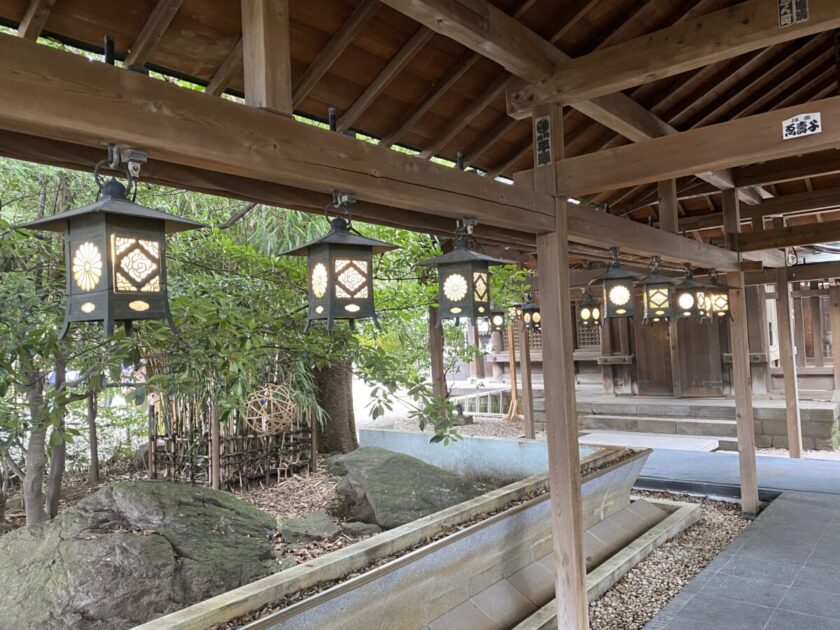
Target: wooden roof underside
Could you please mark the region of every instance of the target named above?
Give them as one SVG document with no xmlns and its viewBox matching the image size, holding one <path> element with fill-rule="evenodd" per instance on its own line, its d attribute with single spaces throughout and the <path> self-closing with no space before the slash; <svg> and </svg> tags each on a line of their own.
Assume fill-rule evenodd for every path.
<svg viewBox="0 0 840 630">
<path fill-rule="evenodd" d="M 504 91 L 509 74 L 497 64 L 375 0 L 291 0 L 291 53 L 296 112 L 323 120 L 330 106 L 336 107 L 340 126 L 420 151 L 424 157 L 436 155 L 452 160 L 460 151 L 468 167 L 507 177 L 532 166 L 530 120 L 514 120 L 506 115 Z M 827 32 L 777 45 L 626 91 L 626 95 L 680 131 L 824 98 L 837 92 L 834 33 Z M 655 31 L 689 17 L 698 17 L 737 3 L 731 0 L 493 0 L 494 4 L 574 58 Z M 241 35 L 240 3 L 230 0 L 183 0 L 161 37 L 142 61 L 154 69 L 240 95 L 243 88 L 242 68 L 236 57 Z M 98 51 L 106 34 L 114 38 L 118 59 L 131 50 L 156 7 L 153 0 L 119 3 L 84 0 L 57 0 L 47 14 L 42 33 Z M 572 108 L 565 115 L 566 157 L 572 157 L 631 142 Z M 585 201 L 644 222 L 656 220 L 656 187 L 646 185 L 589 196 Z M 701 217 L 721 211 L 720 194 L 697 177 L 678 181 L 682 217 Z M 761 192 L 767 197 L 840 186 L 840 174 L 828 174 L 767 185 Z M 0 21 L 17 27 L 30 5 L 30 0 L 0 0 Z M 693 232 L 705 241 L 722 233 L 717 226 Z M 821 220 L 808 214 L 791 222 Z"/>
</svg>

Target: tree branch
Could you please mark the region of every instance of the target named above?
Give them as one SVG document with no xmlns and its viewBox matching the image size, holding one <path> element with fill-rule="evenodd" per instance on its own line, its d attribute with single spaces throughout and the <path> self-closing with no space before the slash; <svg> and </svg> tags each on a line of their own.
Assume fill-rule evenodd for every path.
<svg viewBox="0 0 840 630">
<path fill-rule="evenodd" d="M 223 223 L 219 225 L 219 229 L 223 230 L 231 227 L 249 213 L 252 209 L 258 205 L 256 202 L 248 202 L 244 204 L 243 208 L 235 213 L 227 220 Z"/>
</svg>

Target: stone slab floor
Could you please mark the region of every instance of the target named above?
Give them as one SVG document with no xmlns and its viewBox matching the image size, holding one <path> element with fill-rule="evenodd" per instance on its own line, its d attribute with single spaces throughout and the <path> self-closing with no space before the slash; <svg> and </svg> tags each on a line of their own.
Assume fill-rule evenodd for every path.
<svg viewBox="0 0 840 630">
<path fill-rule="evenodd" d="M 785 491 L 767 509 L 646 626 L 648 630 L 840 630 L 840 495 Z"/>
</svg>

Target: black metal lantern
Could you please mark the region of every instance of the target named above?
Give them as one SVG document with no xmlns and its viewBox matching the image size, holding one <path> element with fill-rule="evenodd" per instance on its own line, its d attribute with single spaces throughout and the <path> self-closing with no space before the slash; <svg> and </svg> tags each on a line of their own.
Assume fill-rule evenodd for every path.
<svg viewBox="0 0 840 630">
<path fill-rule="evenodd" d="M 203 227 L 200 223 L 140 205 L 127 197 L 139 168 L 138 164 L 129 175 L 128 188 L 113 178 L 103 184 L 97 172 L 95 176 L 100 189 L 95 203 L 21 225 L 16 227 L 63 232 L 65 241 L 67 308 L 61 337 L 65 337 L 72 322 L 102 321 L 107 335 L 112 335 L 116 321 L 124 322 L 127 330 L 135 320 L 166 320 L 173 332 L 177 332 L 169 310 L 166 272 L 165 235 Z"/>
<path fill-rule="evenodd" d="M 580 325 L 587 326 L 600 326 L 602 323 L 602 305 L 600 301 L 593 298 L 591 292 L 588 288 L 584 290 L 584 296 L 576 302 L 576 306 L 577 320 Z"/>
<path fill-rule="evenodd" d="M 541 330 L 541 314 L 539 305 L 533 300 L 533 295 L 529 292 L 527 295 L 527 301 L 523 304 L 521 317 L 526 328 L 531 332 Z"/>
<path fill-rule="evenodd" d="M 506 327 L 506 323 L 505 310 L 499 307 L 493 306 L 490 311 L 490 316 L 489 320 L 491 332 L 504 332 Z"/>
<path fill-rule="evenodd" d="M 731 287 L 720 283 L 716 271 L 711 269 L 710 274 L 711 283 L 706 288 L 706 295 L 708 303 L 708 313 L 716 317 L 731 317 L 729 298 L 729 292 Z"/>
<path fill-rule="evenodd" d="M 701 320 L 705 318 L 708 314 L 707 293 L 705 285 L 695 280 L 693 276 L 693 272 L 689 264 L 685 264 L 685 277 L 675 285 L 675 313 L 681 318 L 692 318 Z"/>
<path fill-rule="evenodd" d="M 633 317 L 635 313 L 634 286 L 635 281 L 641 276 L 637 273 L 622 269 L 619 260 L 619 249 L 614 247 L 610 249 L 612 260 L 607 271 L 598 278 L 595 282 L 601 281 L 603 288 L 604 318 L 627 317 Z"/>
<path fill-rule="evenodd" d="M 489 265 L 504 264 L 504 261 L 469 249 L 469 239 L 472 223 L 460 221 L 456 234 L 455 246 L 451 252 L 421 262 L 420 265 L 437 267 L 438 272 L 439 292 L 438 298 L 440 319 L 455 318 L 456 322 L 462 317 L 474 320 L 480 317 L 490 317 Z"/>
<path fill-rule="evenodd" d="M 373 255 L 396 249 L 391 243 L 365 237 L 353 230 L 351 211 L 355 198 L 350 195 L 334 193 L 333 208 L 343 208 L 347 218 L 340 217 L 330 220 L 331 230 L 324 236 L 281 254 L 288 256 L 308 256 L 308 291 L 309 295 L 307 331 L 313 321 L 326 320 L 328 330 L 332 330 L 335 320 L 348 320 L 352 329 L 356 319 L 371 318 L 378 330 L 379 325 L 374 306 L 372 259 Z"/>
<path fill-rule="evenodd" d="M 641 280 L 644 315 L 643 323 L 649 325 L 659 322 L 669 322 L 673 315 L 673 280 L 661 273 L 661 261 L 659 256 L 652 257 L 650 273 Z"/>
</svg>

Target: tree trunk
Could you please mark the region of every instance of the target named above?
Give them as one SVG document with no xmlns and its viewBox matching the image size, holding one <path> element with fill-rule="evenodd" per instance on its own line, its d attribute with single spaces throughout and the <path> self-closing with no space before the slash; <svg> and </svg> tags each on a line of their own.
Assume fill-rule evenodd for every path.
<svg viewBox="0 0 840 630">
<path fill-rule="evenodd" d="M 26 459 L 26 468 L 23 486 L 23 495 L 27 527 L 49 520 L 44 508 L 45 502 L 45 496 L 43 492 L 43 483 L 46 465 L 46 454 L 45 449 L 47 428 L 43 427 L 36 427 L 31 430 L 28 441 Z"/>
<path fill-rule="evenodd" d="M 356 432 L 352 391 L 352 372 L 350 363 L 339 363 L 328 368 L 316 371 L 314 375 L 318 402 L 327 414 L 326 424 L 321 433 L 318 446 L 321 452 L 339 452 L 346 453 L 359 448 Z"/>
<path fill-rule="evenodd" d="M 58 515 L 59 502 L 65 468 L 66 452 L 66 440 L 63 434 L 65 429 L 64 414 L 64 404 L 61 402 L 61 418 L 57 427 L 53 428 L 53 433 L 59 432 L 59 439 L 55 442 L 50 454 L 50 465 L 48 478 L 47 501 L 47 509 L 50 520 Z M 55 376 L 55 387 L 57 392 L 64 387 L 66 378 L 66 362 L 62 356 L 56 361 Z M 63 401 L 63 394 L 60 394 L 59 399 Z"/>
<path fill-rule="evenodd" d="M 89 465 L 89 483 L 92 487 L 100 483 L 100 479 L 98 453 L 98 437 L 96 424 L 97 414 L 97 395 L 95 391 L 90 391 L 87 400 L 87 419 L 89 439 L 90 467 Z"/>
</svg>

